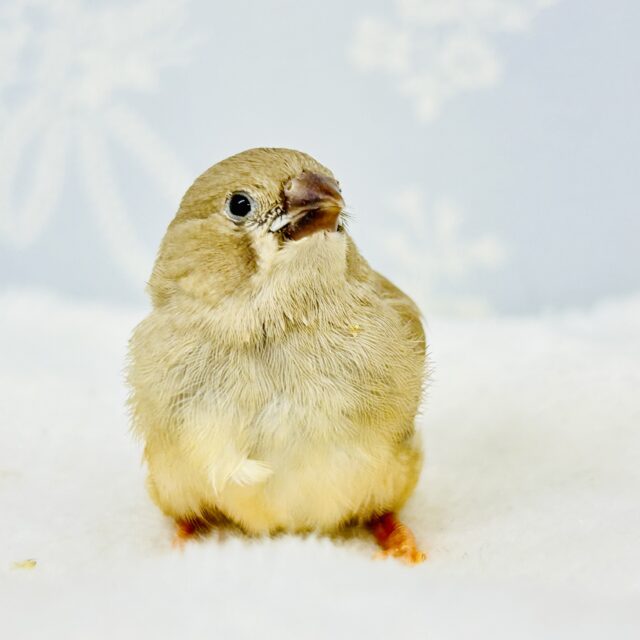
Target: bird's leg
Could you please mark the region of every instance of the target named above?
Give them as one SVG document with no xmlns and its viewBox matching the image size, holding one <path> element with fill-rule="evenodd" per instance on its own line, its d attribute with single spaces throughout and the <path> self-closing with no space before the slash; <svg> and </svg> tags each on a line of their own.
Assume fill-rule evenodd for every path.
<svg viewBox="0 0 640 640">
<path fill-rule="evenodd" d="M 380 516 L 373 518 L 369 523 L 369 527 L 376 539 L 382 550 L 379 555 L 382 557 L 396 557 L 409 564 L 417 564 L 423 562 L 426 558 L 426 554 L 418 549 L 416 539 L 410 528 L 398 520 L 393 512 L 388 512 Z"/>
<path fill-rule="evenodd" d="M 189 519 L 176 519 L 175 522 L 176 528 L 172 546 L 176 548 L 182 549 L 187 541 L 194 538 L 204 526 L 204 522 L 191 518 Z"/>
</svg>

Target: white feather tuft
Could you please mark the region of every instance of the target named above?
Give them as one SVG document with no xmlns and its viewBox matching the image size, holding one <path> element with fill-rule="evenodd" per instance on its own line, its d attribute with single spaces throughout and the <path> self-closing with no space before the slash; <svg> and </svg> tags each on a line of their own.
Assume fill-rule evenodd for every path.
<svg viewBox="0 0 640 640">
<path fill-rule="evenodd" d="M 247 486 L 261 483 L 266 481 L 274 472 L 266 462 L 247 458 L 242 461 L 230 475 L 230 480 L 241 486 Z"/>
</svg>

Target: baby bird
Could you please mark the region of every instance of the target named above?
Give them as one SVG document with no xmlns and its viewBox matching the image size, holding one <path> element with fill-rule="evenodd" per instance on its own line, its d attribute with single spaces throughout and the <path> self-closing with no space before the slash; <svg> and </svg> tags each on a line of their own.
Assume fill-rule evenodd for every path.
<svg viewBox="0 0 640 640">
<path fill-rule="evenodd" d="M 148 287 L 154 309 L 135 329 L 130 342 L 129 385 L 133 430 L 144 442 L 149 494 L 162 511 L 175 520 L 179 540 L 218 523 L 231 522 L 252 535 L 292 532 L 338 533 L 346 525 L 368 525 L 386 554 L 414 564 L 425 559 L 410 530 L 395 517 L 416 485 L 423 459 L 414 427 L 425 373 L 425 338 L 418 309 L 411 299 L 367 264 L 344 227 L 342 191 L 332 173 L 307 154 L 287 149 L 261 148 L 244 151 L 211 167 L 190 186 L 162 241 Z"/>
</svg>

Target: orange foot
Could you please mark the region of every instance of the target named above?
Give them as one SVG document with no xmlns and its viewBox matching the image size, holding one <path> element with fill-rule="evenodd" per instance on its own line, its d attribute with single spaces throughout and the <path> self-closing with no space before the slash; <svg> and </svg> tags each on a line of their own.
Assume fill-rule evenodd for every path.
<svg viewBox="0 0 640 640">
<path fill-rule="evenodd" d="M 397 520 L 395 514 L 389 512 L 375 518 L 368 524 L 382 550 L 378 555 L 380 557 L 396 557 L 408 564 L 418 564 L 422 562 L 426 559 L 426 554 L 418 549 L 415 537 L 411 530 L 404 524 Z"/>
<path fill-rule="evenodd" d="M 174 548 L 183 549 L 186 542 L 194 538 L 202 531 L 203 531 L 206 525 L 204 522 L 197 519 L 178 519 L 175 521 L 176 529 L 172 545 Z"/>
</svg>

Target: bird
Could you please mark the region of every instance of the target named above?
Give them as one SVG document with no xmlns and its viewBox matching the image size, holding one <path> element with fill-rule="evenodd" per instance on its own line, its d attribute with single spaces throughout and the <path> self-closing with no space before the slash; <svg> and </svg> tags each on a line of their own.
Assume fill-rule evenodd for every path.
<svg viewBox="0 0 640 640">
<path fill-rule="evenodd" d="M 416 565 L 426 558 L 409 526 L 397 515 L 417 485 L 423 462 L 421 439 L 415 426 L 426 378 L 426 340 L 419 309 L 414 301 L 366 262 L 346 228 L 347 218 L 341 187 L 332 172 L 305 152 L 282 148 L 255 148 L 238 153 L 208 168 L 187 190 L 162 240 L 147 287 L 152 310 L 134 329 L 129 342 L 128 368 L 129 406 L 133 433 L 143 442 L 149 496 L 175 523 L 175 540 L 181 542 L 226 523 L 251 536 L 269 536 L 283 533 L 333 535 L 352 527 L 371 532 L 379 547 L 378 554 Z"/>
</svg>

